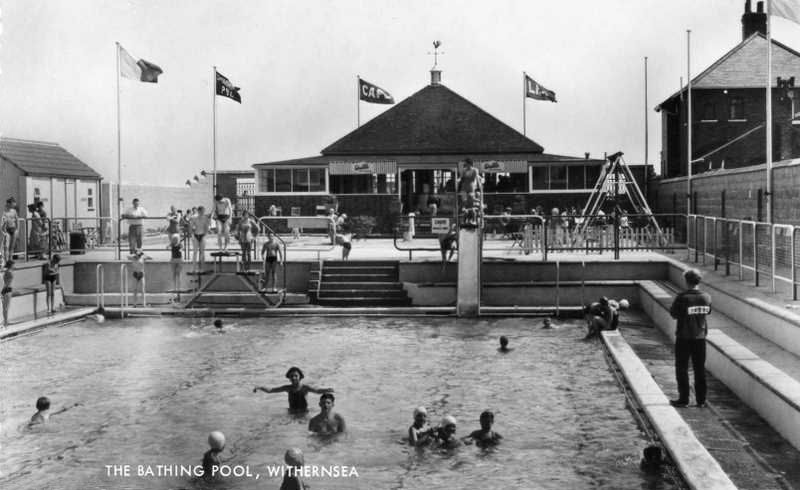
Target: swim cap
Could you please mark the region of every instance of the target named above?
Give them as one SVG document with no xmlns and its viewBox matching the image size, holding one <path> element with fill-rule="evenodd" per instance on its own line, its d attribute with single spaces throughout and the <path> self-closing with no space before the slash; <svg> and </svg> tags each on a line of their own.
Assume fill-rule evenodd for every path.
<svg viewBox="0 0 800 490">
<path fill-rule="evenodd" d="M 443 427 L 445 427 L 449 425 L 457 425 L 457 422 L 455 418 L 451 415 L 447 415 L 442 418 L 441 425 Z"/>
<path fill-rule="evenodd" d="M 619 307 L 622 309 L 626 309 L 630 308 L 630 304 L 628 300 L 626 299 L 621 299 L 619 302 Z"/>
<path fill-rule="evenodd" d="M 425 407 L 424 406 L 420 406 L 420 407 L 415 408 L 413 414 L 416 419 L 417 414 L 422 414 L 427 415 L 427 411 Z"/>
<path fill-rule="evenodd" d="M 619 303 L 615 300 L 612 299 L 608 301 L 608 305 L 612 308 L 615 309 L 619 309 Z"/>
<path fill-rule="evenodd" d="M 295 467 L 304 466 L 304 456 L 302 451 L 298 448 L 291 448 L 286 451 L 284 458 L 285 464 Z"/>
<path fill-rule="evenodd" d="M 212 449 L 220 451 L 224 448 L 225 444 L 225 437 L 223 433 L 219 431 L 214 431 L 209 434 L 208 439 L 209 444 Z"/>
</svg>

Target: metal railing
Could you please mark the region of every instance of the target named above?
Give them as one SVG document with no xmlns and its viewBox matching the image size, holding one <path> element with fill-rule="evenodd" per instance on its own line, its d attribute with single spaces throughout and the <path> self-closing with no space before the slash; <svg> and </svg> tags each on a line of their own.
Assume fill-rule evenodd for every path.
<svg viewBox="0 0 800 490">
<path fill-rule="evenodd" d="M 687 246 L 687 260 L 703 264 L 711 260 L 714 270 L 718 270 L 723 265 L 725 275 L 731 275 L 731 267 L 737 267 L 739 280 L 745 280 L 748 272 L 756 288 L 761 285 L 763 275 L 769 279 L 771 292 L 777 292 L 779 283 L 788 284 L 791 290 L 792 300 L 798 300 L 798 245 L 800 226 L 785 224 L 773 224 L 748 220 L 741 220 L 691 214 L 687 217 L 689 234 Z"/>
<path fill-rule="evenodd" d="M 128 296 L 129 292 L 129 285 L 128 281 L 127 272 L 128 267 L 126 263 L 122 263 L 120 266 L 120 312 L 121 318 L 125 318 L 125 312 L 126 308 L 129 308 L 129 300 Z"/>
<path fill-rule="evenodd" d="M 104 276 L 103 268 L 103 264 L 97 264 L 96 269 L 96 305 L 98 309 L 102 311 L 105 307 Z"/>
</svg>

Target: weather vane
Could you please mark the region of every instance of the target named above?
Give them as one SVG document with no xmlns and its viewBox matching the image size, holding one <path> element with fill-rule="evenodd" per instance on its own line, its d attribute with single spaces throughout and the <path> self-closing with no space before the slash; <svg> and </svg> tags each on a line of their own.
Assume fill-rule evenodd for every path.
<svg viewBox="0 0 800 490">
<path fill-rule="evenodd" d="M 438 52 L 438 48 L 442 45 L 442 42 L 438 40 L 434 40 L 436 41 L 433 41 L 434 51 L 433 53 L 428 53 L 429 55 L 432 54 L 434 55 L 434 64 L 433 68 L 436 68 L 438 64 L 438 55 L 442 54 L 446 54 L 443 52 Z"/>
</svg>

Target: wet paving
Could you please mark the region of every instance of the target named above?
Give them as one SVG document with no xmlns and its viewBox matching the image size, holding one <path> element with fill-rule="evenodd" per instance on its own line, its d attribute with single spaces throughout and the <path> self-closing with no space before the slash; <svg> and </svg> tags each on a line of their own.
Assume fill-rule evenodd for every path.
<svg viewBox="0 0 800 490">
<path fill-rule="evenodd" d="M 746 405 L 719 380 L 707 372 L 708 396 L 708 408 L 703 409 L 692 406 L 678 410 L 701 442 L 729 476 L 736 486 L 742 489 L 800 489 L 800 452 L 774 430 L 753 410 Z M 677 386 L 674 373 L 674 358 L 671 341 L 650 323 L 649 319 L 640 312 L 627 312 L 621 322 L 621 333 L 634 351 L 642 360 L 665 395 L 672 399 L 677 398 Z"/>
</svg>

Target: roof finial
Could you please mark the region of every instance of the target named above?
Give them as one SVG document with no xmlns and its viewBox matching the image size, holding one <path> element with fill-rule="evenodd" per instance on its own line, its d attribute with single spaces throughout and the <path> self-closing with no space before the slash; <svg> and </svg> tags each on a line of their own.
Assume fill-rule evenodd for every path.
<svg viewBox="0 0 800 490">
<path fill-rule="evenodd" d="M 438 40 L 433 41 L 434 51 L 433 53 L 428 53 L 429 55 L 432 54 L 434 55 L 434 65 L 431 70 L 431 85 L 439 85 L 441 81 L 441 70 L 437 69 L 438 63 L 438 55 L 445 53 L 443 52 L 439 53 L 438 49 L 442 44 L 442 42 Z"/>
</svg>

